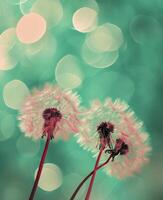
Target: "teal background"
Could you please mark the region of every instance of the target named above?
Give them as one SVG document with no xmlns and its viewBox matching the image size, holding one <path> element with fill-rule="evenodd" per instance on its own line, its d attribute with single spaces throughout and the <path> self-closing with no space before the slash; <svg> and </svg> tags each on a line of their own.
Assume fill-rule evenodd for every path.
<svg viewBox="0 0 163 200">
<path fill-rule="evenodd" d="M 147 131 L 150 135 L 153 150 L 151 154 L 151 160 L 149 164 L 143 168 L 141 172 L 132 177 L 122 180 L 107 176 L 103 171 L 99 171 L 94 186 L 92 200 L 130 200 L 162 200 L 163 198 L 163 102 L 163 70 L 162 66 L 163 60 L 163 1 L 159 0 L 103 0 L 97 1 L 99 7 L 99 24 L 110 22 L 120 27 L 123 33 L 127 46 L 126 48 L 121 48 L 119 58 L 111 67 L 103 69 L 98 69 L 88 66 L 81 58 L 80 47 L 84 40 L 85 35 L 74 30 L 69 25 L 71 20 L 68 14 L 65 28 L 63 23 L 49 30 L 56 36 L 58 47 L 55 56 L 52 57 L 45 54 L 42 60 L 36 57 L 30 60 L 26 59 L 24 65 L 20 62 L 14 69 L 7 71 L 0 71 L 0 111 L 7 112 L 14 116 L 15 124 L 14 135 L 7 140 L 0 142 L 0 200 L 24 200 L 28 198 L 33 182 L 33 174 L 38 165 L 41 154 L 45 143 L 42 139 L 36 143 L 27 138 L 21 140 L 26 141 L 26 147 L 33 145 L 34 151 L 37 150 L 36 146 L 41 146 L 35 154 L 28 152 L 29 150 L 17 149 L 16 145 L 19 138 L 25 136 L 19 131 L 17 118 L 18 112 L 7 107 L 4 102 L 2 94 L 5 84 L 14 79 L 22 80 L 30 89 L 36 86 L 42 86 L 47 82 L 56 83 L 54 72 L 54 67 L 60 59 L 66 54 L 73 54 L 77 56 L 81 62 L 81 68 L 84 78 L 82 83 L 78 88 L 74 89 L 80 95 L 83 106 L 88 106 L 91 100 L 98 98 L 103 100 L 109 95 L 112 99 L 119 98 L 127 101 L 138 117 L 143 121 Z M 63 172 L 63 183 L 60 188 L 52 192 L 46 192 L 38 188 L 35 200 L 67 200 L 70 195 L 80 181 L 93 167 L 95 161 L 90 153 L 84 150 L 76 143 L 76 139 L 72 137 L 69 141 L 65 142 L 61 141 L 57 143 L 51 142 L 46 161 L 57 164 Z M 10 5 L 6 0 L 0 0 L 0 32 L 2 32 L 7 28 L 15 26 L 21 15 L 18 5 Z M 65 12 L 70 13 L 84 5 L 86 1 L 61 0 Z M 140 15 L 143 17 L 133 29 L 133 21 Z M 77 198 L 83 200 L 84 196 L 85 187 Z M 128 77 L 134 86 L 134 90 L 128 86 Z M 135 41 L 132 31 L 134 31 L 139 42 Z M 21 52 L 16 52 L 17 56 L 21 56 Z M 1 115 L 0 122 L 4 116 Z"/>
</svg>

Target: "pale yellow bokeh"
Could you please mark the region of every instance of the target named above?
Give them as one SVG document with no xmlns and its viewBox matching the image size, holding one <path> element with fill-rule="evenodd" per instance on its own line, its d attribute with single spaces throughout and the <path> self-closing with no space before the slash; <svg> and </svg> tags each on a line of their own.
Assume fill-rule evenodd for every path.
<svg viewBox="0 0 163 200">
<path fill-rule="evenodd" d="M 39 13 L 42 17 L 43 16 L 47 22 L 48 28 L 51 27 L 56 26 L 61 20 L 63 16 L 63 9 L 61 4 L 59 0 L 37 0 L 33 5 L 31 9 L 32 13 L 33 12 Z"/>
<path fill-rule="evenodd" d="M 46 22 L 44 18 L 40 15 L 36 13 L 30 13 L 28 14 L 23 16 L 19 21 L 16 28 L 16 32 L 17 36 L 20 41 L 21 42 L 27 44 L 33 43 L 38 41 L 42 38 L 46 31 Z"/>
<path fill-rule="evenodd" d="M 59 188 L 62 184 L 62 173 L 60 169 L 57 165 L 50 163 L 45 163 L 43 166 L 43 168 L 40 179 L 38 185 L 41 189 L 45 191 L 50 192 Z M 37 169 L 35 173 L 35 178 L 36 176 L 38 169 Z"/>
<path fill-rule="evenodd" d="M 3 45 L 8 46 L 9 50 L 10 49 L 15 45 L 16 41 L 16 29 L 12 27 L 10 28 L 9 28 L 2 32 L 0 36 L 0 45 Z"/>
<path fill-rule="evenodd" d="M 55 54 L 57 46 L 57 42 L 55 36 L 51 35 L 53 34 L 48 33 L 46 34 L 45 34 L 43 38 L 42 38 L 37 42 L 32 44 L 28 44 L 24 45 L 24 50 L 25 54 L 30 60 L 34 58 L 32 57 L 38 54 L 42 57 L 45 57 L 45 59 L 47 58 L 47 54 L 50 55 L 52 54 L 53 55 Z"/>
<path fill-rule="evenodd" d="M 118 50 L 121 46 L 123 42 L 123 35 L 121 30 L 118 26 L 108 23 L 107 23 L 98 27 L 92 32 L 87 36 L 86 41 L 88 47 L 92 50 L 98 52 L 114 51 Z"/>
<path fill-rule="evenodd" d="M 61 87 L 68 89 L 72 89 L 77 87 L 81 84 L 83 77 L 82 78 L 82 73 L 80 67 L 80 65 L 78 59 L 74 56 L 69 54 L 69 55 L 64 56 L 58 63 L 55 70 L 55 76 L 58 83 Z"/>
<path fill-rule="evenodd" d="M 29 94 L 29 90 L 26 85 L 22 81 L 18 80 L 13 80 L 9 82 L 4 86 L 3 93 L 3 97 L 5 104 L 9 107 L 13 109 L 19 109 L 22 105 L 24 101 L 24 100 Z"/>
<path fill-rule="evenodd" d="M 0 45 L 0 70 L 9 70 L 15 67 L 18 61 L 17 60 L 14 56 L 11 55 L 11 53 L 8 48 L 10 47 L 7 45 Z"/>
<path fill-rule="evenodd" d="M 9 28 L 3 31 L 0 36 L 0 70 L 9 70 L 15 67 L 18 61 L 17 61 L 16 57 L 15 57 L 11 54 L 13 53 L 12 51 L 16 43 L 16 32 L 15 28 L 11 27 L 12 28 Z"/>
<path fill-rule="evenodd" d="M 93 9 L 87 7 L 83 7 L 79 9 L 73 14 L 72 22 L 75 29 L 80 32 L 89 32 L 91 31 L 96 27 L 97 23 L 97 11 Z"/>
<path fill-rule="evenodd" d="M 85 62 L 92 67 L 99 68 L 104 68 L 109 67 L 115 63 L 119 56 L 119 52 L 118 51 L 98 52 L 93 51 L 87 47 L 87 46 L 84 42 L 82 49 L 82 57 Z"/>
</svg>

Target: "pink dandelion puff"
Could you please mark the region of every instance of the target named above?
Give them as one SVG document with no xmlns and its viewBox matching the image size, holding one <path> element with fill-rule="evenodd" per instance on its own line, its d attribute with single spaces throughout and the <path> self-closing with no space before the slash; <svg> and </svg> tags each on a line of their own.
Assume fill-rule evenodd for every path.
<svg viewBox="0 0 163 200">
<path fill-rule="evenodd" d="M 31 137 L 35 139 L 46 137 L 46 144 L 43 152 L 34 184 L 30 195 L 29 200 L 33 199 L 36 191 L 41 174 L 43 166 L 49 146 L 50 140 L 54 138 L 54 140 L 62 139 L 67 140 L 71 133 L 75 134 L 79 131 L 80 121 L 78 117 L 79 113 L 80 113 L 79 108 L 79 100 L 78 96 L 70 91 L 61 90 L 58 86 L 47 85 L 41 90 L 37 89 L 33 90 L 31 95 L 26 98 L 24 103 L 20 111 L 19 119 L 20 121 L 20 127 L 27 137 Z"/>
<path fill-rule="evenodd" d="M 143 166 L 149 161 L 148 155 L 151 150 L 149 143 L 149 136 L 143 129 L 142 123 L 138 121 L 133 111 L 131 111 L 126 103 L 122 102 L 118 99 L 113 102 L 111 99 L 107 99 L 104 103 L 98 101 L 94 101 L 91 106 L 91 108 L 87 111 L 82 120 L 83 122 L 78 135 L 78 142 L 83 148 L 88 150 L 92 152 L 95 157 L 97 156 L 96 164 L 93 171 L 81 182 L 72 196 L 70 200 L 73 200 L 79 190 L 84 183 L 88 178 L 92 176 L 85 200 L 89 199 L 96 173 L 96 171 L 102 167 L 104 167 L 104 171 L 108 174 L 116 177 L 120 179 L 131 176 L 140 171 Z M 109 165 L 106 164 L 111 160 Z M 98 164 L 102 161 L 101 165 Z"/>
</svg>

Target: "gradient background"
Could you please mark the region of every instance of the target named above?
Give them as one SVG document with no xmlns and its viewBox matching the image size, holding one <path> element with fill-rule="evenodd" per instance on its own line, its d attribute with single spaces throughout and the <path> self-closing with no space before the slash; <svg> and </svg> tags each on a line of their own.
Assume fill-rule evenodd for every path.
<svg viewBox="0 0 163 200">
<path fill-rule="evenodd" d="M 80 85 L 73 89 L 81 95 L 82 105 L 88 106 L 91 100 L 98 98 L 102 100 L 109 96 L 113 99 L 118 97 L 128 102 L 137 115 L 144 123 L 147 131 L 150 135 L 152 148 L 151 161 L 148 166 L 144 167 L 141 172 L 133 177 L 122 180 L 107 176 L 103 171 L 98 172 L 92 195 L 92 200 L 154 200 L 163 200 L 163 96 L 163 30 L 163 0 L 139 0 L 135 1 L 125 0 L 96 0 L 99 7 L 98 14 L 99 20 L 98 24 L 109 22 L 121 27 L 126 45 L 120 47 L 118 60 L 111 67 L 100 69 L 94 68 L 88 65 L 82 60 L 80 48 L 85 38 L 85 33 L 80 33 L 72 28 L 71 20 L 73 12 L 82 7 L 88 4 L 88 1 L 72 0 L 61 0 L 64 11 L 64 17 L 58 25 L 48 30 L 51 35 L 55 37 L 57 44 L 56 50 L 53 51 L 53 44 L 49 48 L 50 53 L 45 50 L 30 57 L 22 56 L 23 51 L 16 51 L 16 56 L 20 59 L 15 68 L 6 71 L 0 70 L 0 200 L 27 200 L 33 183 L 33 178 L 36 167 L 37 168 L 44 145 L 44 141 L 42 140 L 35 142 L 27 138 L 19 131 L 17 117 L 18 111 L 10 108 L 4 103 L 3 92 L 4 86 L 9 82 L 15 79 L 23 81 L 29 89 L 34 87 L 41 86 L 48 82 L 56 83 L 55 71 L 55 67 L 60 59 L 67 54 L 72 54 L 76 56 L 80 62 L 80 68 L 82 80 Z M 47 157 L 46 162 L 56 164 L 62 172 L 63 176 L 62 186 L 52 192 L 48 192 L 38 189 L 35 200 L 67 200 L 68 198 L 82 178 L 92 169 L 95 161 L 90 153 L 84 150 L 76 143 L 76 139 L 72 137 L 69 141 L 65 142 L 51 143 Z M 6 29 L 15 26 L 22 15 L 19 4 L 14 5 L 12 0 L 0 0 L 0 33 Z M 83 200 L 84 196 L 85 186 L 76 199 Z M 7 137 L 1 137 L 5 129 Z M 28 0 L 30 7 L 35 1 Z"/>
</svg>

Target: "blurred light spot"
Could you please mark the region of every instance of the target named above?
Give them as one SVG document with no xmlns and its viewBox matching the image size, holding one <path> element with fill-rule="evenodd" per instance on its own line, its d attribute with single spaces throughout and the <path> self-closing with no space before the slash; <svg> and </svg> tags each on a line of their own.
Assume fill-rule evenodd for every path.
<svg viewBox="0 0 163 200">
<path fill-rule="evenodd" d="M 36 13 L 31 13 L 22 17 L 19 21 L 16 28 L 16 33 L 19 40 L 23 43 L 27 43 L 27 44 L 36 42 L 42 38 L 46 31 L 46 22 L 44 18 L 38 14 Z"/>
<path fill-rule="evenodd" d="M 145 45 L 155 44 L 159 42 L 163 39 L 163 31 L 160 24 L 154 17 L 142 15 L 137 15 L 132 21 L 130 25 L 130 29 L 131 35 L 135 42 L 139 43 L 140 44 L 147 44 Z"/>
<path fill-rule="evenodd" d="M 96 11 L 92 9 L 87 7 L 84 7 L 79 9 L 74 13 L 72 21 L 73 23 L 74 28 L 80 32 L 89 32 L 93 30 L 96 26 L 97 22 L 97 13 Z"/>
<path fill-rule="evenodd" d="M 5 85 L 5 86 L 3 90 L 3 96 L 5 104 L 9 107 L 13 109 L 19 109 L 21 106 L 23 102 L 25 97 L 29 95 L 29 90 L 25 84 L 23 82 L 19 80 L 14 80 L 9 82 Z"/>
<path fill-rule="evenodd" d="M 62 173 L 60 169 L 57 165 L 51 163 L 47 163 L 43 165 L 43 169 L 41 175 L 38 185 L 42 190 L 50 192 L 51 191 L 58 189 L 62 184 Z M 39 169 L 37 169 L 35 173 L 35 178 L 38 170 Z"/>
<path fill-rule="evenodd" d="M 0 45 L 0 70 L 9 70 L 13 68 L 17 65 L 18 61 L 12 54 L 12 52 L 7 48 L 9 48 L 8 45 Z"/>
<path fill-rule="evenodd" d="M 15 129 L 15 122 L 14 117 L 10 114 L 6 112 L 0 111 L 0 120 L 1 118 L 0 123 L 0 141 L 3 141 L 8 139 L 13 136 Z"/>
<path fill-rule="evenodd" d="M 1 33 L 0 38 L 0 70 L 9 70 L 15 67 L 17 63 L 18 62 L 16 58 L 13 54 L 13 47 L 15 46 L 16 42 L 16 37 L 15 28 L 10 28 L 8 29 L 7 29 L 3 32 Z"/>
<path fill-rule="evenodd" d="M 82 56 L 85 62 L 89 65 L 96 68 L 105 68 L 110 66 L 114 64 L 118 58 L 119 57 L 119 53 L 118 51 L 102 52 L 97 52 L 93 51 L 86 46 L 86 44 L 84 44 L 82 48 Z"/>
<path fill-rule="evenodd" d="M 56 51 L 57 46 L 57 42 L 55 38 L 52 34 L 46 34 L 42 39 L 35 43 L 31 44 L 25 45 L 25 53 L 26 55 L 30 60 L 34 58 L 31 56 L 37 55 L 37 53 L 39 58 L 40 56 L 40 59 L 46 59 L 50 56 L 54 56 L 54 55 Z"/>
<path fill-rule="evenodd" d="M 78 87 L 81 84 L 82 80 L 82 74 L 80 68 L 79 62 L 75 56 L 71 55 L 67 55 L 63 57 L 58 63 L 55 70 L 55 76 L 57 81 L 60 86 L 64 88 L 71 89 Z"/>
<path fill-rule="evenodd" d="M 108 23 L 107 23 L 98 27 L 87 36 L 86 41 L 87 45 L 91 50 L 99 52 L 114 51 L 118 50 L 119 49 L 123 42 L 123 35 L 121 30 L 118 26 Z"/>
<path fill-rule="evenodd" d="M 38 151 L 39 153 L 40 146 L 40 142 L 36 141 L 32 141 L 30 138 L 24 137 L 23 135 L 19 137 L 17 141 L 17 144 L 16 144 L 18 152 L 22 155 L 25 156 L 32 156 L 30 157 L 37 155 Z"/>
<path fill-rule="evenodd" d="M 52 27 L 57 25 L 61 20 L 63 16 L 63 9 L 61 4 L 59 0 L 40 0 L 36 1 L 33 5 L 31 9 L 32 12 L 34 12 L 38 13 L 45 18 L 46 22 L 47 20 L 48 27 Z"/>
<path fill-rule="evenodd" d="M 7 29 L 3 32 L 1 33 L 0 38 L 0 45 L 4 45 L 9 47 L 7 48 L 10 49 L 15 45 L 16 41 L 16 32 L 15 28 L 9 28 Z"/>
<path fill-rule="evenodd" d="M 26 44 L 24 48 L 25 52 L 25 54 L 28 56 L 26 57 L 30 56 L 29 57 L 36 54 L 40 52 L 44 45 L 43 41 L 41 40 L 43 39 L 39 40 L 38 42 L 30 44 Z"/>
</svg>

